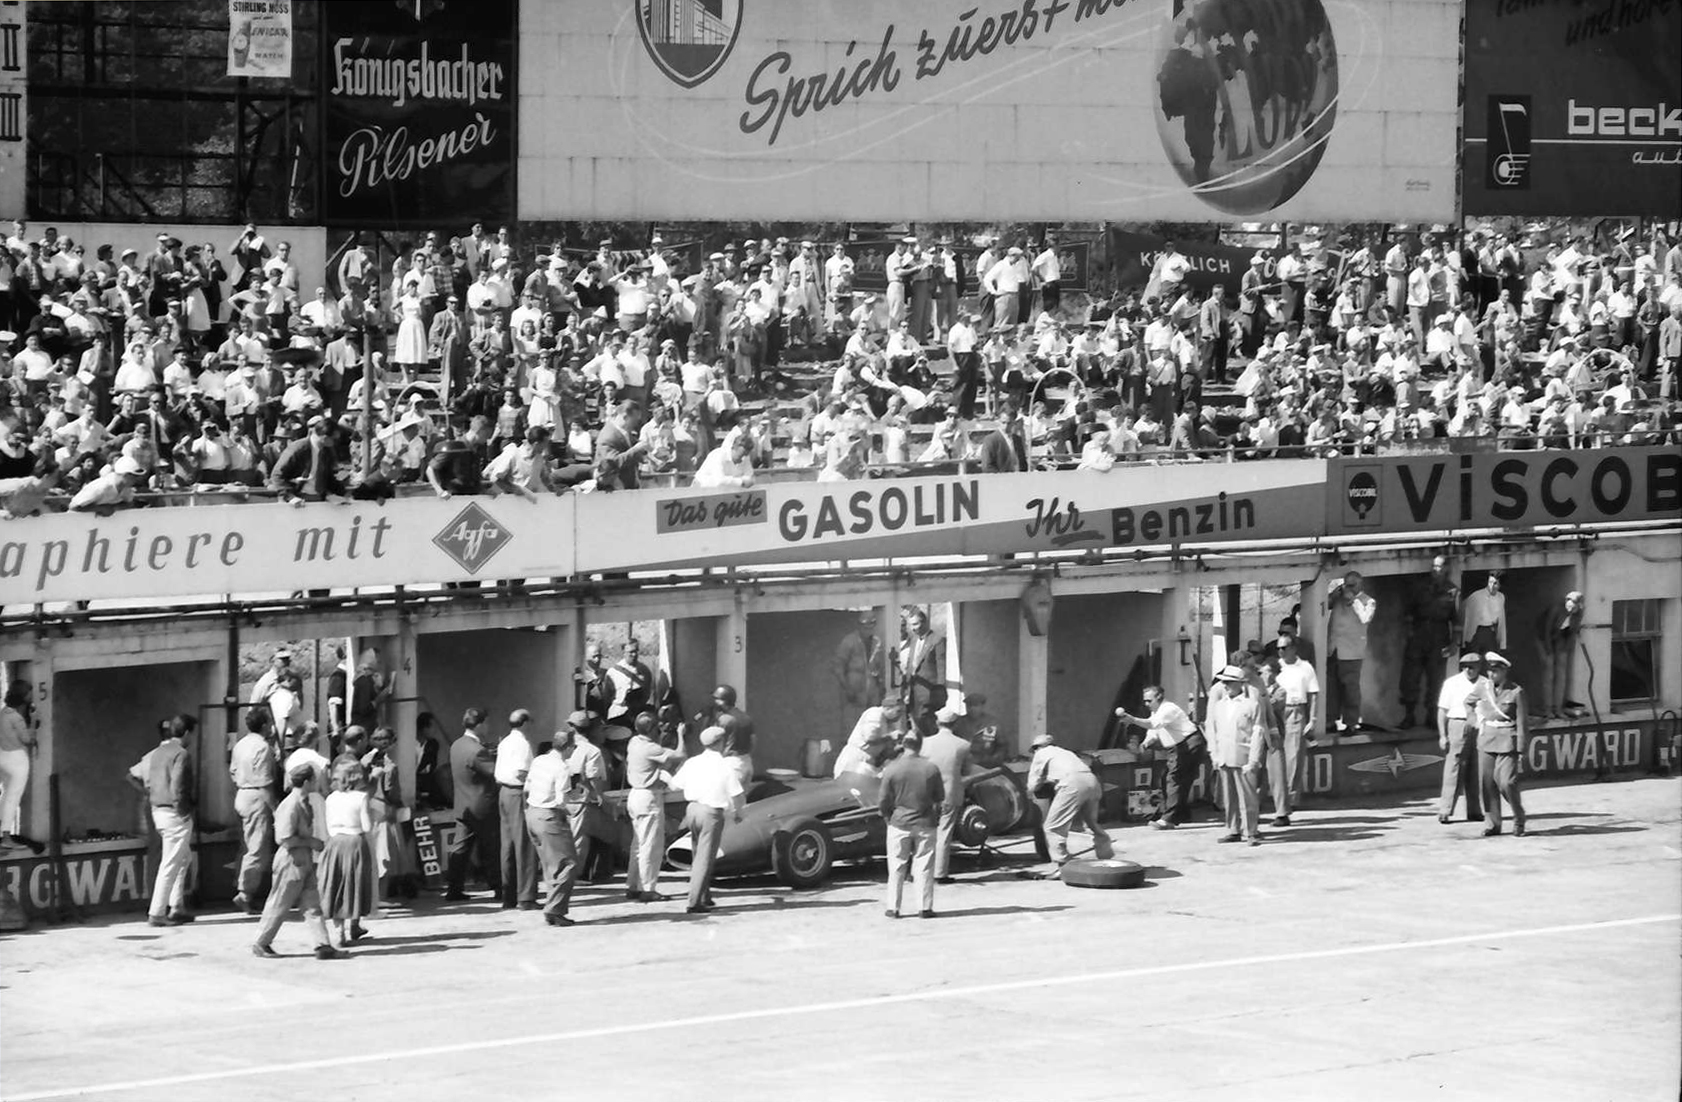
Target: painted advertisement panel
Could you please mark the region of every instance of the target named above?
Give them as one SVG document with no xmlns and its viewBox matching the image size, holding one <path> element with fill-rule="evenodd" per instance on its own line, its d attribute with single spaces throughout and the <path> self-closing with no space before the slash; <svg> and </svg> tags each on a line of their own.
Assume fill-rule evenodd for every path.
<svg viewBox="0 0 1682 1102">
<path fill-rule="evenodd" d="M 382 506 L 371 503 L 289 505 L 264 504 L 124 510 L 107 517 L 67 513 L 36 517 L 0 530 L 0 605 L 11 606 L 57 601 L 235 595 L 571 574 L 575 499 L 569 496 L 529 502 L 519 498 L 416 498 Z"/>
<path fill-rule="evenodd" d="M 1118 469 L 1107 472 L 989 474 L 829 483 L 780 483 L 726 493 L 698 490 L 595 495 L 580 509 L 576 564 L 581 572 L 737 563 L 816 562 L 855 559 L 1214 544 L 1240 540 L 1309 537 L 1320 533 L 1325 466 L 1318 460 L 1250 464 Z"/>
<path fill-rule="evenodd" d="M 27 140 L 28 103 L 27 5 L 19 0 L 3 0 L 0 4 L 0 209 L 7 218 L 26 217 Z"/>
<path fill-rule="evenodd" d="M 1682 457 L 1672 448 L 1649 447 L 1577 451 L 1484 452 L 1419 456 L 1333 459 L 1327 494 L 1327 530 L 1332 534 L 1568 526 L 1578 524 L 1682 518 Z"/>
<path fill-rule="evenodd" d="M 754 220 L 1227 220 L 1260 215 L 1293 220 L 1445 220 L 1454 212 L 1459 4 L 1454 0 L 933 0 L 913 5 L 884 0 L 821 4 L 747 3 L 742 0 L 604 0 L 595 4 L 528 4 L 522 23 L 520 208 L 521 218 Z"/>
<path fill-rule="evenodd" d="M 1572 216 L 1645 215 L 1672 219 L 1682 208 L 1682 32 L 1682 3 L 1662 0 L 1487 0 L 1467 4 L 1464 121 L 1465 147 L 1464 208 L 1468 215 Z"/>
<path fill-rule="evenodd" d="M 322 6 L 323 219 L 331 225 L 384 227 L 506 221 L 512 218 L 516 152 L 516 0 L 412 0 L 336 0 Z"/>
</svg>

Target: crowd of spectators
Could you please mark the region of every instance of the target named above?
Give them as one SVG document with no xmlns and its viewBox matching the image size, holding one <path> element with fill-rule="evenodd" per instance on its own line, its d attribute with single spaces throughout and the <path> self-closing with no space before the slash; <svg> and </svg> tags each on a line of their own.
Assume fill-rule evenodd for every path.
<svg viewBox="0 0 1682 1102">
<path fill-rule="evenodd" d="M 247 228 L 225 251 L 161 232 L 150 250 L 80 242 L 15 221 L 0 259 L 0 489 L 7 517 L 54 509 L 99 510 L 197 492 L 286 499 L 620 490 L 653 481 L 725 487 L 751 484 L 781 467 L 831 481 L 948 465 L 981 472 L 1078 467 L 1105 471 L 1126 462 L 1328 454 L 1399 447 L 1445 437 L 1483 437 L 1502 447 L 1579 447 L 1677 440 L 1672 394 L 1682 352 L 1682 248 L 1659 237 L 1593 249 L 1581 237 L 1526 251 L 1501 234 L 1409 235 L 1330 249 L 1299 241 L 1275 258 L 1259 254 L 1235 285 L 1195 291 L 1191 262 L 1169 243 L 1143 289 L 1099 303 L 1064 295 L 1055 242 L 992 239 L 971 272 L 948 242 L 906 238 L 885 262 L 886 292 L 865 294 L 843 243 L 752 239 L 706 255 L 603 241 L 595 254 L 517 246 L 509 229 L 446 238 L 430 231 L 384 266 L 368 247 L 348 247 L 322 272 L 300 272 L 289 244 Z"/>
</svg>

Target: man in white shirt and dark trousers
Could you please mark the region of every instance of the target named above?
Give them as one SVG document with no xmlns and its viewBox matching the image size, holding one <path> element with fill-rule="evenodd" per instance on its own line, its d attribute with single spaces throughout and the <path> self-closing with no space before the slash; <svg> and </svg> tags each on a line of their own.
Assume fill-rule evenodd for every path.
<svg viewBox="0 0 1682 1102">
<path fill-rule="evenodd" d="M 544 893 L 541 907 L 547 925 L 563 927 L 575 924 L 566 914 L 580 867 L 565 804 L 569 775 L 569 763 L 560 746 L 565 734 L 557 733 L 555 742 L 546 744 L 532 760 L 525 782 L 525 824 L 536 847 L 542 866 Z"/>
<path fill-rule="evenodd" d="M 1464 790 L 1468 821 L 1477 821 L 1483 817 L 1480 803 L 1476 729 L 1467 707 L 1467 700 L 1481 677 L 1482 657 L 1480 653 L 1469 650 L 1460 656 L 1458 672 L 1444 680 L 1436 710 L 1439 745 L 1445 754 L 1438 817 L 1439 823 L 1446 824 L 1451 821 L 1458 794 Z"/>
<path fill-rule="evenodd" d="M 1314 666 L 1300 657 L 1298 641 L 1295 636 L 1281 636 L 1276 644 L 1279 663 L 1276 684 L 1283 689 L 1284 697 L 1280 710 L 1281 746 L 1276 750 L 1270 746 L 1266 766 L 1271 786 L 1276 815 L 1273 825 L 1288 826 L 1291 809 L 1300 798 L 1301 756 L 1304 743 L 1312 740 L 1320 686 Z"/>
<path fill-rule="evenodd" d="M 1355 734 L 1359 727 L 1361 712 L 1361 676 L 1367 644 L 1368 627 L 1376 610 L 1376 600 L 1364 591 L 1362 575 L 1350 570 L 1341 580 L 1332 582 L 1328 597 L 1328 666 L 1331 682 L 1328 688 L 1328 714 L 1337 713 L 1339 733 Z"/>
<path fill-rule="evenodd" d="M 525 790 L 528 773 L 533 761 L 533 750 L 523 727 L 532 720 L 530 713 L 521 707 L 509 715 L 510 730 L 499 742 L 496 751 L 495 778 L 499 787 L 500 857 L 503 909 L 537 910 L 539 905 L 537 901 L 537 874 L 538 858 L 531 835 L 527 831 Z"/>
<path fill-rule="evenodd" d="M 973 416 L 976 394 L 981 381 L 981 371 L 976 332 L 972 324 L 972 315 L 966 311 L 959 313 L 957 320 L 947 332 L 947 345 L 954 367 L 953 385 L 959 417 L 966 420 Z"/>
<path fill-rule="evenodd" d="M 1032 269 L 1041 291 L 1042 309 L 1045 313 L 1055 316 L 1060 306 L 1061 272 L 1055 239 L 1049 232 L 1044 239 L 1042 251 L 1034 258 Z"/>
<path fill-rule="evenodd" d="M 686 823 L 693 840 L 686 914 L 704 913 L 714 907 L 709 889 L 720 844 L 725 813 L 731 813 L 738 822 L 745 795 L 736 767 L 720 754 L 718 749 L 725 739 L 723 727 L 709 726 L 700 733 L 701 753 L 683 763 L 673 777 L 672 786 L 683 792 L 689 802 Z"/>
<path fill-rule="evenodd" d="M 1134 716 L 1121 707 L 1114 712 L 1123 722 L 1146 728 L 1147 732 L 1140 749 L 1160 747 L 1167 756 L 1163 780 L 1164 790 L 1162 809 L 1158 816 L 1150 821 L 1155 829 L 1173 829 L 1190 818 L 1190 794 L 1206 744 L 1190 717 L 1177 705 L 1167 700 L 1161 685 L 1150 685 L 1143 692 L 1144 703 L 1150 714 L 1146 717 Z"/>
</svg>

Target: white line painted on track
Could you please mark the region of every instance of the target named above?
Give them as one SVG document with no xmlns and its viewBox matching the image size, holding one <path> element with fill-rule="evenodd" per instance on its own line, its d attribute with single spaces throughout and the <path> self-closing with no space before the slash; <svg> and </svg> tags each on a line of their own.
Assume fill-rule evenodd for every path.
<svg viewBox="0 0 1682 1102">
<path fill-rule="evenodd" d="M 930 1001 L 960 999 L 1018 991 L 1238 967 L 1321 960 L 1666 923 L 1682 922 L 1682 913 L 1357 946 L 1106 971 L 913 992 L 548 1033 L 282 1063 L 273 1063 L 148 1079 L 108 1082 L 5 1095 L 2 1102 L 31 1102 L 183 1085 L 451 1055 L 781 1017 L 830 1013 Z"/>
</svg>

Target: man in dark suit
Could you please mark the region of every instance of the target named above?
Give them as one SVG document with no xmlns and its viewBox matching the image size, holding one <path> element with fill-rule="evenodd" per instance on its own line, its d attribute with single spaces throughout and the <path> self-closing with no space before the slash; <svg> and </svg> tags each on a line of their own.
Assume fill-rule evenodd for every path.
<svg viewBox="0 0 1682 1102">
<path fill-rule="evenodd" d="M 640 410 L 635 402 L 626 401 L 618 404 L 597 438 L 595 458 L 596 475 L 599 489 L 606 490 L 639 488 L 637 465 L 648 445 L 636 442 Z"/>
<path fill-rule="evenodd" d="M 900 648 L 901 690 L 907 713 L 915 727 L 926 735 L 936 731 L 935 714 L 946 702 L 947 696 L 943 637 L 932 631 L 927 613 L 914 605 L 905 611 L 907 634 Z"/>
<path fill-rule="evenodd" d="M 469 898 L 464 889 L 470 858 L 476 861 L 493 894 L 500 895 L 498 856 L 499 827 L 494 752 L 484 743 L 481 730 L 486 720 L 485 710 L 470 707 L 463 715 L 463 733 L 450 747 L 450 757 L 457 827 L 448 848 L 446 901 L 463 901 Z"/>
<path fill-rule="evenodd" d="M 331 495 L 344 495 L 345 489 L 337 470 L 338 456 L 333 444 L 327 419 L 319 415 L 310 419 L 305 437 L 289 445 L 280 455 L 269 475 L 269 486 L 280 494 L 281 499 L 298 507 L 308 501 L 320 501 Z"/>
</svg>

